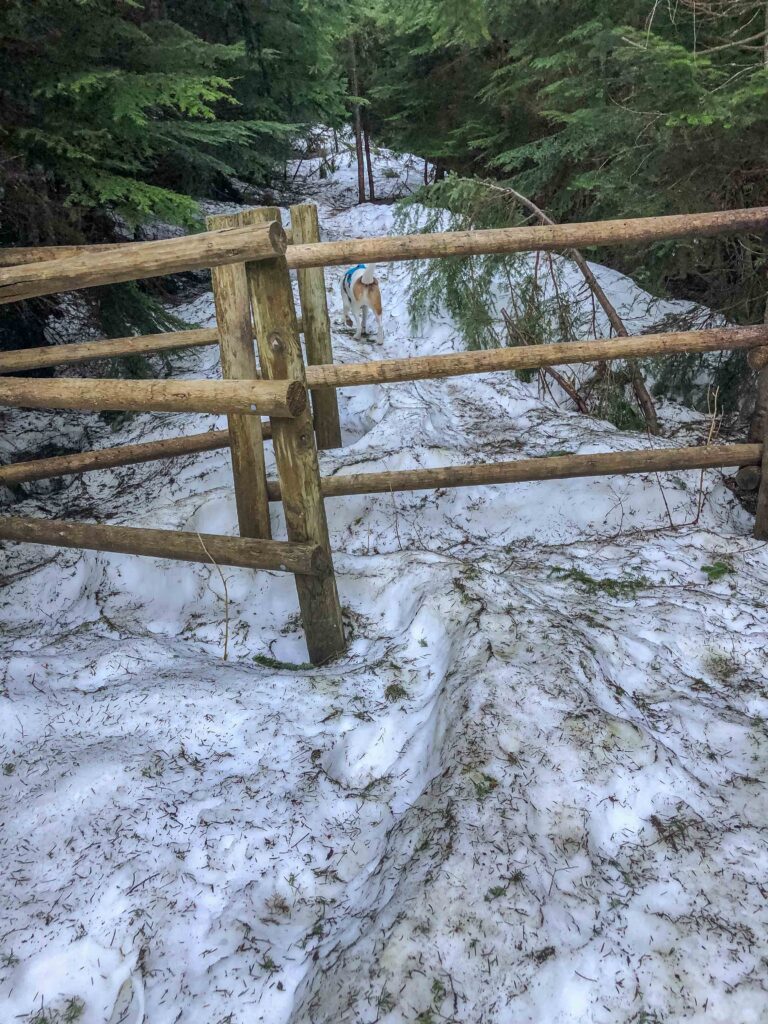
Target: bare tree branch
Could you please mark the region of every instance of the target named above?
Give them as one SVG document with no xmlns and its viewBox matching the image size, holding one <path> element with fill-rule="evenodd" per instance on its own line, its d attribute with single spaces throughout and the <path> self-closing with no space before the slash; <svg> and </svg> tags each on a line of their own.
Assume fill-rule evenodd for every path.
<svg viewBox="0 0 768 1024">
<path fill-rule="evenodd" d="M 629 333 L 621 318 L 590 268 L 583 254 L 578 249 L 568 249 L 567 254 L 576 264 L 589 287 L 608 318 L 616 334 L 622 337 L 629 337 Z M 636 360 L 627 360 L 633 390 L 645 420 L 647 429 L 653 434 L 659 434 L 658 418 L 655 407 Z M 487 183 L 489 188 L 510 195 L 548 226 L 556 223 L 532 201 L 507 185 L 503 187 Z"/>
</svg>

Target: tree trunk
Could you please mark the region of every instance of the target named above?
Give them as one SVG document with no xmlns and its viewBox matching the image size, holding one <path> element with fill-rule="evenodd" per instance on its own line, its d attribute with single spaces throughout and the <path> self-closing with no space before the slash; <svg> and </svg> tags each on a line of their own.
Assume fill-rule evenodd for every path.
<svg viewBox="0 0 768 1024">
<path fill-rule="evenodd" d="M 761 370 L 758 375 L 757 391 L 755 407 L 751 421 L 748 436 L 749 440 L 760 444 L 768 431 L 768 367 Z"/>
<path fill-rule="evenodd" d="M 749 440 L 758 443 L 762 443 L 768 431 L 768 365 L 758 370 L 757 379 L 757 385 L 755 406 L 751 420 L 748 435 Z M 768 326 L 768 300 L 766 300 L 764 316 L 764 323 Z"/>
<path fill-rule="evenodd" d="M 364 129 L 363 135 L 365 155 L 368 179 L 369 195 L 369 199 L 372 203 L 376 197 L 373 170 L 370 149 L 370 140 L 369 129 L 366 117 L 366 123 Z"/>
<path fill-rule="evenodd" d="M 763 366 L 757 370 L 757 379 L 755 403 L 748 430 L 748 441 L 755 443 L 763 443 L 768 434 L 768 366 Z M 761 468 L 757 466 L 741 468 L 736 475 L 736 482 L 739 489 L 743 491 L 752 492 L 757 490 L 761 482 Z M 768 300 L 766 300 L 764 315 L 764 323 L 768 326 Z M 755 354 L 760 354 L 765 350 L 757 349 Z"/>
<path fill-rule="evenodd" d="M 365 177 L 361 117 L 360 106 L 356 99 L 359 94 L 359 87 L 355 36 L 351 36 L 349 40 L 349 70 L 350 86 L 352 94 L 355 99 L 353 107 L 353 121 L 357 158 L 358 184 L 358 203 L 364 203 L 366 199 L 365 190 Z"/>
</svg>

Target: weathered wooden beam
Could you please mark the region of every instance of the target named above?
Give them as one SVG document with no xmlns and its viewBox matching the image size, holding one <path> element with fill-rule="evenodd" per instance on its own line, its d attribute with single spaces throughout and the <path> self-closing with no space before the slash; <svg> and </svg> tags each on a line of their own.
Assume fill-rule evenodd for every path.
<svg viewBox="0 0 768 1024">
<path fill-rule="evenodd" d="M 325 276 L 322 268 L 298 269 L 297 275 L 308 365 L 333 364 L 330 317 L 328 310 Z M 337 397 L 334 392 L 327 389 L 312 392 L 312 404 L 316 438 L 319 449 L 332 449 L 342 447 L 341 429 Z M 321 241 L 317 207 L 313 204 L 292 205 L 290 209 L 294 240 L 298 243 Z"/>
<path fill-rule="evenodd" d="M 288 265 L 293 269 L 361 262 L 384 262 L 448 256 L 556 250 L 582 246 L 644 244 L 676 238 L 702 237 L 749 232 L 764 232 L 768 226 L 768 207 L 749 209 L 560 225 L 427 234 L 291 245 L 287 252 Z M 0 302 L 65 290 L 173 273 L 248 259 L 268 258 L 270 253 L 261 251 L 253 237 L 247 240 L 253 248 L 247 251 L 240 237 L 231 236 L 228 243 L 238 250 L 222 254 L 216 246 L 227 246 L 226 240 L 204 242 L 205 234 L 152 242 L 126 243 L 76 247 L 42 247 L 2 250 L 0 258 Z M 284 232 L 279 242 L 284 252 L 287 238 Z"/>
<path fill-rule="evenodd" d="M 317 452 L 311 415 L 308 409 L 293 421 L 275 419 L 272 424 L 274 452 L 282 490 L 282 498 L 289 540 L 318 544 L 326 555 L 327 570 L 323 575 L 311 578 L 296 575 L 296 583 L 309 656 L 313 664 L 321 664 L 341 654 L 345 646 L 341 609 L 333 567 L 324 505 L 321 493 Z M 273 260 L 251 263 L 247 265 L 255 329 L 262 372 L 267 379 L 304 379 L 304 369 L 289 272 L 283 256 Z"/>
<path fill-rule="evenodd" d="M 387 262 L 449 256 L 557 250 L 581 246 L 644 244 L 676 238 L 702 237 L 749 232 L 764 232 L 768 224 L 768 207 L 738 210 L 561 225 L 428 234 L 291 245 L 288 251 L 288 264 L 293 270 L 358 262 Z M 229 239 L 211 239 L 202 234 L 153 242 L 125 243 L 77 247 L 45 247 L 2 250 L 0 264 L 0 303 L 49 293 L 168 274 L 250 259 L 269 258 L 277 246 L 284 252 L 288 239 L 283 231 L 267 251 L 254 237 L 231 235 Z"/>
<path fill-rule="evenodd" d="M 764 447 L 758 443 L 644 451 L 546 457 L 477 465 L 464 465 L 424 469 L 348 474 L 321 478 L 322 494 L 327 498 L 358 494 L 388 493 L 392 491 L 412 491 L 598 476 L 619 475 L 680 470 L 759 465 Z M 268 480 L 269 500 L 280 500 L 280 487 L 278 481 Z"/>
<path fill-rule="evenodd" d="M 230 380 L 255 380 L 259 378 L 255 355 L 248 281 L 244 262 L 212 268 L 212 283 L 218 327 L 222 376 Z M 261 418 L 232 412 L 228 418 L 235 495 L 240 535 L 246 537 L 271 538 L 269 504 L 266 492 L 266 475 Z M 210 231 L 244 226 L 241 219 L 235 214 L 209 217 L 206 225 Z"/>
<path fill-rule="evenodd" d="M 115 339 L 102 339 L 88 342 L 20 349 L 0 352 L 0 375 L 62 365 L 70 365 L 94 360 L 155 353 L 184 348 L 212 346 L 220 343 L 217 328 L 206 328 L 140 336 L 134 336 Z M 299 331 L 303 331 L 303 323 L 299 320 Z"/>
<path fill-rule="evenodd" d="M 47 294 L 157 276 L 251 260 L 266 259 L 285 252 L 287 244 L 285 234 L 279 224 L 268 224 L 255 228 L 243 228 L 203 233 L 160 241 L 120 244 L 114 253 L 102 250 L 8 268 L 0 269 L 0 304 Z"/>
<path fill-rule="evenodd" d="M 349 364 L 310 366 L 306 371 L 308 386 L 313 389 L 349 387 L 445 377 L 504 370 L 536 369 L 547 366 L 643 356 L 657 356 L 680 352 L 703 352 L 724 349 L 752 348 L 768 343 L 768 326 L 761 325 L 635 336 L 625 339 L 603 339 L 531 346 L 505 348 Z"/>
<path fill-rule="evenodd" d="M 63 258 L 80 255 L 84 253 L 102 252 L 112 254 L 118 252 L 122 246 L 137 244 L 132 242 L 98 243 L 74 245 L 13 247 L 0 248 L 0 267 L 8 267 Z M 292 243 L 292 232 L 289 228 L 285 230 L 287 244 Z"/>
<path fill-rule="evenodd" d="M 651 243 L 671 239 L 757 232 L 763 234 L 768 230 L 768 206 L 730 211 L 556 225 L 408 235 L 295 245 L 289 246 L 286 256 L 290 269 L 351 264 L 362 262 L 392 262 L 451 256 L 466 256 L 554 250 L 601 245 L 619 246 Z"/>
<path fill-rule="evenodd" d="M 311 576 L 325 571 L 325 554 L 321 546 L 310 543 L 292 543 L 206 534 L 17 517 L 0 517 L 0 540 L 123 553 L 169 559 L 286 572 Z"/>
<path fill-rule="evenodd" d="M 768 362 L 763 366 L 755 365 L 756 373 L 755 403 L 749 421 L 746 441 L 753 443 L 762 443 L 768 431 Z M 746 493 L 755 492 L 759 489 L 762 477 L 761 466 L 750 466 L 741 468 L 736 475 L 734 481 L 737 490 Z M 748 355 L 748 362 L 752 363 L 753 356 L 768 352 L 768 348 L 752 350 Z M 768 324 L 768 309 L 765 316 Z"/>
<path fill-rule="evenodd" d="M 308 366 L 307 381 L 315 389 L 382 383 L 502 370 L 527 369 L 540 366 L 637 356 L 655 356 L 678 352 L 713 351 L 724 349 L 751 349 L 747 359 L 756 371 L 768 364 L 768 346 L 768 330 L 768 325 L 634 336 L 627 339 L 601 339 L 522 348 L 509 348 L 353 364 Z M 0 374 L 137 354 L 143 354 L 187 347 L 197 347 L 218 344 L 218 331 L 214 328 L 202 329 L 0 352 Z M 532 362 L 542 354 L 550 359 L 549 363 Z M 303 330 L 303 322 L 298 320 L 299 331 Z"/>
<path fill-rule="evenodd" d="M 80 255 L 84 252 L 114 252 L 119 245 L 132 243 L 96 243 L 89 245 L 32 246 L 0 248 L 0 267 L 10 267 Z"/>
<path fill-rule="evenodd" d="M 229 431 L 219 430 L 181 437 L 118 446 L 106 449 L 81 452 L 17 462 L 0 466 L 0 485 L 16 484 L 38 480 L 82 473 L 217 450 L 229 447 Z M 271 426 L 266 420 L 261 426 L 266 436 L 270 436 Z"/>
<path fill-rule="evenodd" d="M 208 328 L 111 339 L 103 339 L 86 342 L 14 350 L 0 352 L 0 375 L 61 365 L 68 365 L 93 360 L 154 353 L 188 347 L 210 346 L 218 343 L 218 331 L 214 328 Z"/>
<path fill-rule="evenodd" d="M 306 371 L 308 383 L 315 389 L 383 383 L 503 370 L 528 369 L 546 365 L 638 356 L 652 356 L 691 351 L 714 351 L 722 349 L 751 349 L 747 360 L 757 370 L 768 364 L 768 343 L 768 325 L 634 336 L 627 339 L 601 339 L 522 348 L 509 348 L 353 364 L 309 366 Z M 218 344 L 218 331 L 214 328 L 0 352 L 0 374 L 82 362 L 89 360 Z M 550 362 L 539 362 L 539 355 L 546 355 Z M 298 320 L 299 329 L 303 331 L 303 322 Z"/>
<path fill-rule="evenodd" d="M 0 378 L 0 406 L 31 408 L 61 408 L 101 410 L 264 414 L 273 417 L 290 418 L 300 415 L 307 407 L 306 388 L 301 380 L 258 381 L 152 380 L 98 379 L 73 378 L 66 379 Z"/>
</svg>

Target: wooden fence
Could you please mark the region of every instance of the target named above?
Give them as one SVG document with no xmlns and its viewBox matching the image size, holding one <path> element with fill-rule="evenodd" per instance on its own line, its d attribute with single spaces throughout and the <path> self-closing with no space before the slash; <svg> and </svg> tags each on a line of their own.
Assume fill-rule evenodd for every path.
<svg viewBox="0 0 768 1024">
<path fill-rule="evenodd" d="M 291 245 L 274 207 L 209 219 L 206 233 L 160 242 L 0 251 L 0 302 L 207 267 L 211 268 L 217 321 L 216 328 L 0 352 L 0 374 L 135 354 L 206 345 L 219 345 L 223 380 L 168 381 L 0 377 L 0 406 L 205 412 L 227 414 L 229 429 L 0 466 L 0 484 L 10 484 L 226 448 L 230 449 L 240 537 L 230 537 L 15 517 L 0 518 L 0 539 L 293 572 L 311 661 L 319 665 L 343 653 L 345 641 L 323 500 L 344 495 L 469 486 L 576 477 L 724 467 L 755 467 L 760 474 L 755 535 L 768 540 L 768 444 L 751 443 L 539 458 L 487 464 L 320 477 L 317 451 L 342 445 L 336 392 L 338 388 L 676 353 L 744 349 L 757 372 L 768 373 L 768 325 L 679 332 L 340 365 L 334 365 L 323 266 L 344 264 L 655 242 L 670 239 L 768 230 L 768 208 L 619 221 L 321 242 L 316 207 L 306 204 L 291 207 Z M 271 539 L 269 502 L 282 501 L 289 540 Z M 279 478 L 266 478 L 263 444 L 271 438 Z M 296 314 L 289 270 L 297 270 L 301 316 Z M 305 334 L 306 366 L 299 335 Z"/>
</svg>

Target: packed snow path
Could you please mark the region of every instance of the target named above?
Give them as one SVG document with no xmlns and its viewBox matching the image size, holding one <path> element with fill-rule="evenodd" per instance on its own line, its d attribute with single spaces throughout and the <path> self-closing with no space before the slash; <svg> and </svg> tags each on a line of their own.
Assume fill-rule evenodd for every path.
<svg viewBox="0 0 768 1024">
<path fill-rule="evenodd" d="M 224 609 L 218 575 L 204 566 L 7 544 L 2 554 L 2 619 L 0 1020 L 81 1021 L 85 1024 L 307 1024 L 706 1021 L 765 1021 L 767 936 L 766 671 L 768 548 L 750 538 L 751 523 L 715 472 L 704 474 L 701 513 L 698 472 L 329 500 L 326 507 L 350 643 L 348 655 L 324 669 L 307 668 L 292 577 L 229 569 L 230 660 L 222 661 Z M 509 373 L 346 391 L 340 397 L 346 448 L 320 457 L 324 474 L 647 446 L 649 439 L 567 411 Z M 228 453 L 215 452 L 179 461 L 142 465 L 32 487 L 13 512 L 233 534 L 236 520 Z M 435 322 L 416 337 L 406 322 L 409 267 L 391 265 L 380 272 L 386 308 L 384 346 L 356 342 L 342 327 L 337 270 L 327 272 L 337 362 L 438 352 L 460 346 L 448 322 Z M 98 417 L 57 413 L 63 440 L 89 447 L 198 431 L 224 422 L 213 417 L 137 416 L 110 431 Z M 328 238 L 385 233 L 393 222 L 389 206 L 349 207 L 350 168 L 312 191 Z M 665 311 L 619 274 L 599 271 L 636 331 Z M 3 414 L 5 454 L 30 448 L 47 423 L 38 412 Z M 216 353 L 203 349 L 173 358 L 177 374 L 217 376 Z M 212 323 L 210 294 L 186 311 L 191 320 Z M 283 536 L 278 507 L 273 508 L 275 536 Z"/>
</svg>

